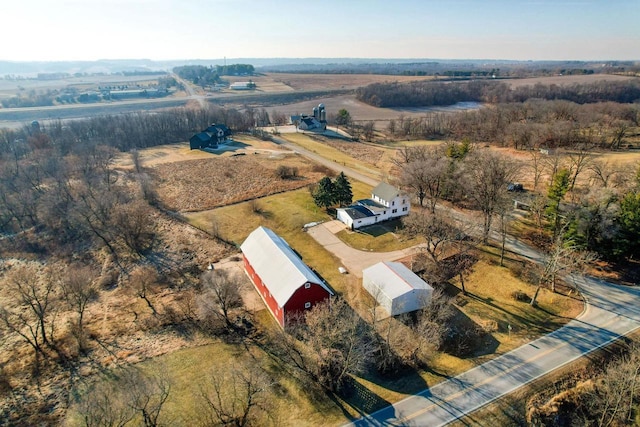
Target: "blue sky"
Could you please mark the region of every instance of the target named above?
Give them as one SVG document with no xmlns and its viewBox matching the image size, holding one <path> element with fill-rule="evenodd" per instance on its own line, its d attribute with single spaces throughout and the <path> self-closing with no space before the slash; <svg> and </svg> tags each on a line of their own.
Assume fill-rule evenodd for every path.
<svg viewBox="0 0 640 427">
<path fill-rule="evenodd" d="M 320 0 L 316 1 L 264 0 L 2 0 L 0 11 L 0 60 L 79 60 L 145 58 L 158 60 L 167 59 L 265 58 L 283 57 L 297 58 L 314 57 L 480 59 L 553 60 L 577 60 L 640 59 L 640 0 L 533 0 L 529 1 L 477 0 L 434 1 L 430 0 Z"/>
</svg>

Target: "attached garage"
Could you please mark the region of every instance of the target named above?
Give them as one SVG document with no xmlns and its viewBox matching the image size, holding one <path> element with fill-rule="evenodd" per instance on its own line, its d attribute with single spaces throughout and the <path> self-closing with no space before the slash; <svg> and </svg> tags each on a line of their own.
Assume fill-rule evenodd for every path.
<svg viewBox="0 0 640 427">
<path fill-rule="evenodd" d="M 433 291 L 432 287 L 414 273 L 402 263 L 385 261 L 376 264 L 363 270 L 363 286 L 389 314 L 393 316 L 417 310 L 425 307 L 430 303 Z"/>
<path fill-rule="evenodd" d="M 289 318 L 311 308 L 321 302 L 328 300 L 334 294 L 325 283 L 307 266 L 293 249 L 279 236 L 271 230 L 261 226 L 252 232 L 241 246 L 244 260 L 244 267 L 247 274 L 275 319 L 284 328 Z"/>
</svg>

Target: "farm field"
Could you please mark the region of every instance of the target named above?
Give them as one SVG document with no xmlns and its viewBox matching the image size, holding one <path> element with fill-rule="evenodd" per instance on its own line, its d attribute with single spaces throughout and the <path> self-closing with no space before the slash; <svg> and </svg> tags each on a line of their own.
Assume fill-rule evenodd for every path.
<svg viewBox="0 0 640 427">
<path fill-rule="evenodd" d="M 635 77 L 609 74 L 592 74 L 590 75 L 575 75 L 557 76 L 541 77 L 517 79 L 510 79 L 502 80 L 508 83 L 512 87 L 517 87 L 531 85 L 538 83 L 546 85 L 560 85 L 583 84 L 587 84 L 602 81 L 626 81 L 635 79 Z"/>
</svg>

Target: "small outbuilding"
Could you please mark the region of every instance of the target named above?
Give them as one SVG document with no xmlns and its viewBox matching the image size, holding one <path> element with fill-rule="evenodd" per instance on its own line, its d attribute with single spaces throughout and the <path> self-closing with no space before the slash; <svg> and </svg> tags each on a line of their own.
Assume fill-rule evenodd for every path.
<svg viewBox="0 0 640 427">
<path fill-rule="evenodd" d="M 289 246 L 285 240 L 266 227 L 260 226 L 250 234 L 241 246 L 244 260 L 244 267 L 247 274 L 265 303 L 269 310 L 280 326 L 284 328 L 291 317 L 310 309 L 317 304 L 329 299 L 334 294 L 325 283 L 305 264 L 297 253 Z"/>
<path fill-rule="evenodd" d="M 430 303 L 433 291 L 432 287 L 400 262 L 389 262 L 385 261 L 376 264 L 363 270 L 363 286 L 390 315 L 394 316 L 424 308 Z"/>
</svg>

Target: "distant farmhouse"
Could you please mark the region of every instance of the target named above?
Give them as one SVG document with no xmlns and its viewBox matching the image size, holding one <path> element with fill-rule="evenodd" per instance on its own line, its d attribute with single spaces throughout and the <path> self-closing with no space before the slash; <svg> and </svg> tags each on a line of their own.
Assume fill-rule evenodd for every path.
<svg viewBox="0 0 640 427">
<path fill-rule="evenodd" d="M 244 261 L 244 269 L 273 316 L 281 327 L 285 327 L 289 319 L 310 309 L 317 304 L 329 299 L 334 294 L 323 281 L 302 260 L 286 241 L 266 227 L 260 226 L 251 233 L 241 245 Z"/>
<path fill-rule="evenodd" d="M 414 311 L 425 307 L 431 302 L 433 288 L 400 262 L 385 262 L 378 263 L 363 270 L 363 286 L 388 313 L 393 316 Z"/>
<path fill-rule="evenodd" d="M 370 199 L 359 200 L 350 206 L 337 209 L 337 219 L 344 223 L 352 229 L 357 229 L 361 227 L 398 217 L 408 215 L 410 211 L 410 198 L 395 187 L 389 184 L 382 182 L 372 190 L 372 194 Z"/>
<path fill-rule="evenodd" d="M 290 116 L 290 123 L 297 125 L 298 129 L 303 130 L 315 130 L 322 131 L 326 130 L 326 112 L 324 104 L 319 104 L 318 106 L 313 108 L 313 115 L 309 116 L 304 114 L 300 115 L 294 115 Z"/>
<path fill-rule="evenodd" d="M 194 135 L 190 139 L 190 149 L 199 149 L 208 148 L 217 149 L 221 145 L 229 141 L 231 136 L 231 132 L 228 127 L 222 124 L 212 124 L 206 129 Z"/>
</svg>

